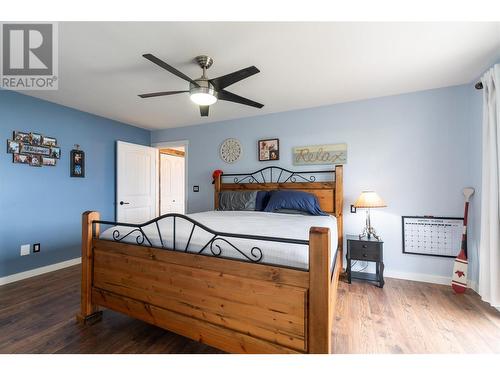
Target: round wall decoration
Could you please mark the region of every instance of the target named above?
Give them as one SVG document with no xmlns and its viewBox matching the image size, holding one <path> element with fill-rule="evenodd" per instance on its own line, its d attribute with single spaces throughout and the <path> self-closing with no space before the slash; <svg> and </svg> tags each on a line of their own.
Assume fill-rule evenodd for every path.
<svg viewBox="0 0 500 375">
<path fill-rule="evenodd" d="M 233 163 L 237 161 L 240 157 L 242 152 L 242 147 L 240 141 L 236 139 L 232 138 L 228 138 L 221 143 L 220 150 L 220 155 L 221 159 L 227 163 Z"/>
</svg>

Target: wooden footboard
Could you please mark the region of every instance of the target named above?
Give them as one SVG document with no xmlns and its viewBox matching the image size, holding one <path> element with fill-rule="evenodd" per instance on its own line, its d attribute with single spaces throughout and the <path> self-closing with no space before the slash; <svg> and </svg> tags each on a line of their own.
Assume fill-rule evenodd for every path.
<svg viewBox="0 0 500 375">
<path fill-rule="evenodd" d="M 84 212 L 83 217 L 82 260 L 82 288 L 81 311 L 77 318 L 82 322 L 99 317 L 99 306 L 117 311 L 231 353 L 331 353 L 331 334 L 338 279 L 341 267 L 341 253 L 337 254 L 335 267 L 330 274 L 331 256 L 329 228 L 311 228 L 309 244 L 309 271 L 298 270 L 167 250 L 98 239 L 99 228 L 93 228 L 93 221 L 99 220 L 99 212 Z"/>
</svg>

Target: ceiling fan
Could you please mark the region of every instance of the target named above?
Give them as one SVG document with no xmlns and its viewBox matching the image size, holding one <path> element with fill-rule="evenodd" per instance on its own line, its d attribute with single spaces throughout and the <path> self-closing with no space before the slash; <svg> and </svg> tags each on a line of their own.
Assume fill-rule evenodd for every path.
<svg viewBox="0 0 500 375">
<path fill-rule="evenodd" d="M 144 98 L 172 95 L 182 93 L 189 93 L 191 101 L 199 105 L 201 116 L 208 116 L 209 110 L 209 106 L 213 104 L 218 100 L 223 100 L 241 104 L 258 108 L 261 108 L 265 105 L 237 95 L 225 90 L 226 87 L 260 72 L 254 65 L 214 79 L 209 79 L 206 75 L 206 70 L 212 66 L 214 60 L 210 57 L 205 55 L 196 56 L 195 60 L 203 71 L 202 76 L 197 79 L 192 79 L 152 54 L 145 54 L 142 56 L 164 69 L 190 83 L 189 90 L 159 92 L 144 94 L 140 94 L 139 97 Z"/>
</svg>

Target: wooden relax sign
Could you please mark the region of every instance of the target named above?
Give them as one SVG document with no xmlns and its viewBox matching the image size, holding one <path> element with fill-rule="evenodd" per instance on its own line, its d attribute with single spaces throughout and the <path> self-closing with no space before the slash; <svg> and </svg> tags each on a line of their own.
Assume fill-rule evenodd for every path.
<svg viewBox="0 0 500 375">
<path fill-rule="evenodd" d="M 295 147 L 293 149 L 293 165 L 317 165 L 330 164 L 335 165 L 347 163 L 347 144 L 341 143 L 342 144 L 319 145 Z"/>
</svg>

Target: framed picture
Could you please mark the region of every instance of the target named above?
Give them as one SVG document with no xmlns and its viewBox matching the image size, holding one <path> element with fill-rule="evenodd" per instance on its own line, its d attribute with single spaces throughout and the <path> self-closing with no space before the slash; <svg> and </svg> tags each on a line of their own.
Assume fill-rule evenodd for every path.
<svg viewBox="0 0 500 375">
<path fill-rule="evenodd" d="M 50 147 L 54 147 L 57 146 L 57 141 L 55 138 L 51 137 L 42 136 L 42 146 Z"/>
<path fill-rule="evenodd" d="M 267 139 L 263 140 L 258 140 L 258 149 L 259 161 L 279 160 L 279 139 Z"/>
<path fill-rule="evenodd" d="M 60 159 L 61 153 L 61 151 L 59 147 L 51 147 L 49 156 L 53 158 Z"/>
<path fill-rule="evenodd" d="M 58 159 L 47 157 L 42 157 L 42 165 L 45 166 L 55 166 L 56 164 L 56 160 Z"/>
<path fill-rule="evenodd" d="M 31 145 L 36 146 L 38 146 L 42 145 L 42 135 L 40 134 L 34 133 L 30 133 L 30 141 Z"/>
<path fill-rule="evenodd" d="M 22 164 L 27 164 L 38 167 L 47 166 L 57 166 L 57 159 L 60 159 L 61 155 L 61 148 L 57 146 L 57 138 L 45 136 L 42 134 L 33 132 L 13 131 L 12 139 L 7 140 L 7 152 L 13 154 L 13 163 Z"/>
<path fill-rule="evenodd" d="M 30 135 L 29 133 L 22 132 L 18 131 L 14 131 L 13 136 L 13 140 L 18 142 L 25 143 L 30 143 L 31 140 Z"/>
<path fill-rule="evenodd" d="M 30 156 L 28 155 L 18 154 L 14 154 L 13 157 L 13 163 L 26 164 L 30 164 Z"/>
<path fill-rule="evenodd" d="M 82 178 L 85 177 L 85 154 L 82 150 L 76 149 L 75 149 L 71 151 L 70 156 L 71 161 L 70 166 L 70 176 L 73 177 L 78 177 Z"/>
<path fill-rule="evenodd" d="M 31 155 L 30 160 L 30 165 L 36 167 L 41 167 L 42 165 L 42 156 L 40 155 Z"/>
<path fill-rule="evenodd" d="M 20 153 L 20 149 L 21 147 L 19 141 L 7 140 L 7 152 L 10 153 L 14 154 L 18 154 Z"/>
</svg>

